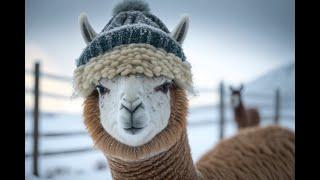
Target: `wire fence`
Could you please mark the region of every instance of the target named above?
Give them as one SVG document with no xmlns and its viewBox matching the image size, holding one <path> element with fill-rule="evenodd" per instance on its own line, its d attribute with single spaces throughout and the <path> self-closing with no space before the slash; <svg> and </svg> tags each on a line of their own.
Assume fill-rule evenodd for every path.
<svg viewBox="0 0 320 180">
<path fill-rule="evenodd" d="M 33 148 L 32 153 L 26 153 L 25 158 L 33 157 L 33 174 L 38 176 L 38 162 L 40 156 L 52 156 L 66 154 L 78 153 L 91 151 L 95 150 L 91 147 L 88 147 L 73 149 L 58 151 L 39 152 L 39 137 L 48 137 L 52 138 L 59 137 L 65 137 L 87 135 L 86 131 L 66 132 L 39 133 L 39 122 L 41 119 L 39 115 L 40 114 L 39 99 L 43 97 L 47 97 L 61 100 L 70 99 L 70 96 L 49 92 L 42 91 L 38 88 L 42 78 L 63 82 L 72 83 L 72 78 L 43 72 L 40 71 L 40 63 L 35 63 L 35 70 L 26 70 L 25 73 L 32 76 L 34 79 L 34 85 L 33 89 L 29 88 L 24 89 L 26 94 L 31 94 L 34 99 L 32 116 L 33 118 L 33 131 L 24 133 L 26 137 L 32 137 L 33 141 Z M 219 94 L 219 103 L 215 105 L 205 105 L 192 107 L 189 109 L 193 112 L 201 111 L 205 109 L 212 110 L 218 110 L 218 119 L 206 119 L 196 122 L 188 122 L 188 126 L 196 127 L 198 126 L 219 125 L 219 135 L 221 140 L 225 135 L 225 124 L 228 123 L 234 122 L 234 119 L 226 117 L 226 111 L 230 104 L 226 101 L 227 91 L 225 90 L 225 86 L 222 81 L 218 88 L 198 88 L 200 92 L 209 93 L 213 92 Z M 271 119 L 277 125 L 281 119 L 295 119 L 294 115 L 281 115 L 281 108 L 283 108 L 283 102 L 292 101 L 292 97 L 284 96 L 277 88 L 273 94 L 269 93 L 251 92 L 246 94 L 246 97 L 249 97 L 253 99 L 273 99 L 273 104 L 267 103 L 256 103 L 259 109 L 268 108 L 272 110 L 273 114 L 266 115 L 261 117 L 262 120 Z M 58 115 L 60 112 L 49 112 L 52 114 Z"/>
</svg>

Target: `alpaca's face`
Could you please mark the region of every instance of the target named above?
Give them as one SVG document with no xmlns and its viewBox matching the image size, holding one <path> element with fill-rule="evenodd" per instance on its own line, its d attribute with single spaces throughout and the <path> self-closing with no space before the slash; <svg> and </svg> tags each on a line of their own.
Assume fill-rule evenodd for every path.
<svg viewBox="0 0 320 180">
<path fill-rule="evenodd" d="M 170 115 L 170 93 L 169 89 L 172 81 L 164 77 L 151 78 L 140 75 L 132 75 L 128 77 L 118 76 L 111 80 L 101 78 L 100 83 L 97 87 L 99 94 L 100 121 L 105 131 L 106 131 L 113 137 L 121 143 L 131 146 L 140 146 L 148 142 L 159 133 L 167 126 Z"/>
<path fill-rule="evenodd" d="M 231 104 L 233 108 L 236 108 L 240 105 L 241 101 L 241 95 L 244 88 L 243 84 L 242 83 L 238 89 L 237 89 L 231 86 L 229 86 L 229 88 L 231 92 Z"/>
<path fill-rule="evenodd" d="M 237 94 L 235 93 L 231 95 L 231 104 L 233 108 L 235 108 L 239 106 L 240 104 L 240 94 Z"/>
</svg>

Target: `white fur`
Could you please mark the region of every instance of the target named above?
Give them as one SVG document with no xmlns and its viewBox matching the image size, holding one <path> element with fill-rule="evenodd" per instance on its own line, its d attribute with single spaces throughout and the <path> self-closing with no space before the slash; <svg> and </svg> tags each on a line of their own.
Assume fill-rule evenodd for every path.
<svg viewBox="0 0 320 180">
<path fill-rule="evenodd" d="M 160 91 L 156 92 L 154 88 L 160 85 L 166 81 L 171 82 L 171 80 L 163 76 L 150 78 L 142 75 L 131 75 L 129 76 L 117 76 L 111 80 L 105 78 L 99 81 L 103 86 L 108 88 L 110 92 L 99 96 L 100 117 L 103 128 L 113 137 L 120 142 L 130 146 L 140 146 L 148 142 L 167 126 L 170 115 L 170 94 L 169 90 L 166 94 Z M 139 103 L 143 103 L 132 115 L 132 119 L 130 119 L 131 115 L 125 108 L 121 108 L 121 104 L 125 105 L 126 107 L 134 109 Z M 133 133 L 125 129 L 134 124 L 141 129 L 137 132 Z"/>
</svg>

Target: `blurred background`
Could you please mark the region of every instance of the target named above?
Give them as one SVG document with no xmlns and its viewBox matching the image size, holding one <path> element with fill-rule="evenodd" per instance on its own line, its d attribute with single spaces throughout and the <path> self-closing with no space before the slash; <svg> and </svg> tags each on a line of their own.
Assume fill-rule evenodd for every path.
<svg viewBox="0 0 320 180">
<path fill-rule="evenodd" d="M 202 154 L 212 147 L 222 138 L 230 137 L 237 132 L 232 106 L 230 104 L 230 94 L 229 85 L 237 87 L 243 82 L 244 88 L 242 97 L 245 107 L 256 107 L 261 115 L 261 126 L 277 123 L 293 130 L 295 129 L 295 38 L 295 2 L 291 0 L 226 0 L 222 1 L 214 0 L 194 0 L 176 1 L 164 0 L 160 1 L 148 0 L 152 13 L 161 19 L 171 31 L 176 26 L 182 14 L 188 14 L 190 18 L 190 27 L 183 46 L 187 59 L 191 63 L 194 76 L 194 84 L 198 91 L 196 96 L 189 96 L 190 102 L 190 112 L 188 118 L 188 135 L 194 161 L 198 160 Z M 112 9 L 119 0 L 26 0 L 25 13 L 25 113 L 25 173 L 26 179 L 105 179 L 111 178 L 106 161 L 102 154 L 93 148 L 93 144 L 86 132 L 81 114 L 83 98 L 71 98 L 73 92 L 72 85 L 72 74 L 75 67 L 75 60 L 86 46 L 81 35 L 78 22 L 78 17 L 81 12 L 86 12 L 90 22 L 96 31 L 100 32 L 110 19 Z M 40 63 L 39 70 L 39 94 L 35 93 L 36 80 L 35 65 L 36 61 Z M 34 116 L 34 109 L 39 106 L 39 114 L 38 118 Z M 33 128 L 37 118 L 38 132 Z M 39 178 L 33 175 L 35 166 Z M 35 103 L 38 98 L 39 104 Z"/>
</svg>

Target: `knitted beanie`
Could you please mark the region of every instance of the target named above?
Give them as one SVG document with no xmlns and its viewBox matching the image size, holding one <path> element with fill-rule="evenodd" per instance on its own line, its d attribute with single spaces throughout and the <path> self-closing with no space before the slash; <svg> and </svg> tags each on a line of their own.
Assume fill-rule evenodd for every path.
<svg viewBox="0 0 320 180">
<path fill-rule="evenodd" d="M 182 49 L 181 45 L 188 27 L 188 19 L 185 17 L 176 29 L 174 33 L 170 33 L 164 23 L 150 12 L 148 4 L 142 1 L 136 0 L 126 0 L 116 5 L 113 11 L 113 16 L 100 33 L 96 33 L 88 22 L 86 15 L 82 14 L 80 17 L 80 23 L 82 34 L 87 44 L 87 46 L 76 61 L 76 68 L 74 72 L 74 87 L 76 94 L 85 97 L 92 93 L 101 78 L 106 78 L 111 79 L 118 75 L 123 76 L 127 76 L 133 74 L 143 74 L 148 77 L 164 76 L 174 80 L 179 87 L 192 91 L 192 83 L 191 66 L 187 61 Z"/>
</svg>

